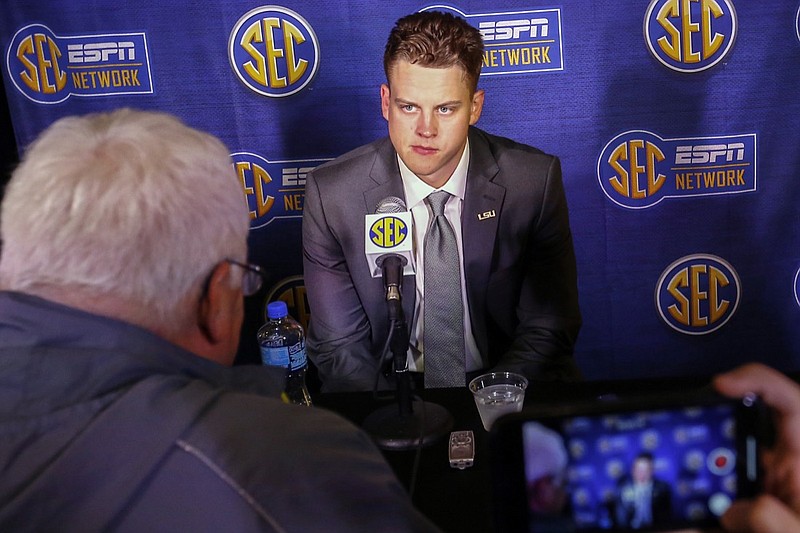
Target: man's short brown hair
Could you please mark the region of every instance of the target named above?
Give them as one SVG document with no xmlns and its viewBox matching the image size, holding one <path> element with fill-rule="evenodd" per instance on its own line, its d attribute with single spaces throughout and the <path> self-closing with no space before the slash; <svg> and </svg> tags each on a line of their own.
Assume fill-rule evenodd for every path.
<svg viewBox="0 0 800 533">
<path fill-rule="evenodd" d="M 426 11 L 412 14 L 399 19 L 390 33 L 384 53 L 384 69 L 389 83 L 390 71 L 396 61 L 403 60 L 426 67 L 435 68 L 461 67 L 464 71 L 467 82 L 472 92 L 476 91 L 482 65 L 484 48 L 482 37 L 479 31 L 464 20 L 451 14 L 437 11 Z"/>
</svg>

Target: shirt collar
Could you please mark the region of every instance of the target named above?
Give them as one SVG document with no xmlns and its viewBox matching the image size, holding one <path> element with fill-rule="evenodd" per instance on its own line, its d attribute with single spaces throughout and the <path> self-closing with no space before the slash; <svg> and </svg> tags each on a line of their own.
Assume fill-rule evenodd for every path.
<svg viewBox="0 0 800 533">
<path fill-rule="evenodd" d="M 407 205 L 409 210 L 414 206 L 423 201 L 428 195 L 437 190 L 444 190 L 463 201 L 465 195 L 467 174 L 469 163 L 470 148 L 468 139 L 464 150 L 457 166 L 450 178 L 440 189 L 434 189 L 413 173 L 406 165 L 398 155 L 397 158 L 404 189 Z"/>
</svg>

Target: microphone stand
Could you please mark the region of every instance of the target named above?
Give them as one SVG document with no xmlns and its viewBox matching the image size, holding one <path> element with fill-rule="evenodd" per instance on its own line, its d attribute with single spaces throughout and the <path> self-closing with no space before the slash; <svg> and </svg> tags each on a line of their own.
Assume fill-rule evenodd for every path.
<svg viewBox="0 0 800 533">
<path fill-rule="evenodd" d="M 387 303 L 391 332 L 390 350 L 392 351 L 396 386 L 397 405 L 388 405 L 377 409 L 365 419 L 364 428 L 380 448 L 390 450 L 406 450 L 421 446 L 427 446 L 448 433 L 453 425 L 453 418 L 444 407 L 412 398 L 411 377 L 408 370 L 407 353 L 409 342 L 409 334 L 401 300 L 402 258 L 395 255 L 385 257 L 381 265 L 387 291 Z"/>
</svg>

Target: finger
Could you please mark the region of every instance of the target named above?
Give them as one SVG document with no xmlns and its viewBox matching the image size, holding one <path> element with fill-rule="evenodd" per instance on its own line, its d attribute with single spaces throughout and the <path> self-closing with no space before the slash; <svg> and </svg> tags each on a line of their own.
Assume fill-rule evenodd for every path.
<svg viewBox="0 0 800 533">
<path fill-rule="evenodd" d="M 774 409 L 783 414 L 789 414 L 800 413 L 800 386 L 793 380 L 776 370 L 759 363 L 751 363 L 715 377 L 713 382 L 718 391 L 725 395 L 732 397 L 741 397 L 749 393 L 755 393 Z"/>
<path fill-rule="evenodd" d="M 785 447 L 782 452 L 796 453 L 800 454 L 800 385 L 780 372 L 764 365 L 756 363 L 752 363 L 715 377 L 713 382 L 718 391 L 725 395 L 733 397 L 741 397 L 749 393 L 754 393 L 761 397 L 765 403 L 772 408 L 778 433 L 779 447 Z"/>
<path fill-rule="evenodd" d="M 800 531 L 800 517 L 771 495 L 762 495 L 752 500 L 739 500 L 733 503 L 721 518 L 721 523 L 726 531 L 735 532 L 784 533 L 795 531 Z"/>
<path fill-rule="evenodd" d="M 800 462 L 794 454 L 785 456 L 785 460 L 773 463 L 764 480 L 764 487 L 765 491 L 775 496 L 790 507 L 794 511 L 800 513 Z"/>
</svg>

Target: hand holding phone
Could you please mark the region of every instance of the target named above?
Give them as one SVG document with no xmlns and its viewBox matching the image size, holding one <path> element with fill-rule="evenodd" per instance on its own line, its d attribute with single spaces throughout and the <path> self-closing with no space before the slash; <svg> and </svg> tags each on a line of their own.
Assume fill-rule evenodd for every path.
<svg viewBox="0 0 800 533">
<path fill-rule="evenodd" d="M 490 442 L 498 527 L 504 531 L 595 531 L 629 529 L 648 531 L 715 526 L 734 500 L 756 494 L 760 482 L 759 456 L 760 407 L 754 399 L 732 400 L 705 389 L 700 391 L 567 405 L 545 409 L 531 409 L 502 418 L 490 434 Z"/>
<path fill-rule="evenodd" d="M 800 387 L 796 382 L 779 372 L 762 364 L 748 364 L 721 375 L 714 379 L 714 387 L 723 394 L 733 398 L 741 397 L 749 393 L 756 393 L 775 412 L 775 442 L 767 444 L 762 456 L 764 475 L 763 487 L 764 494 L 754 499 L 744 498 L 735 502 L 721 518 L 722 527 L 731 530 L 778 531 L 800 531 L 800 449 Z"/>
</svg>

